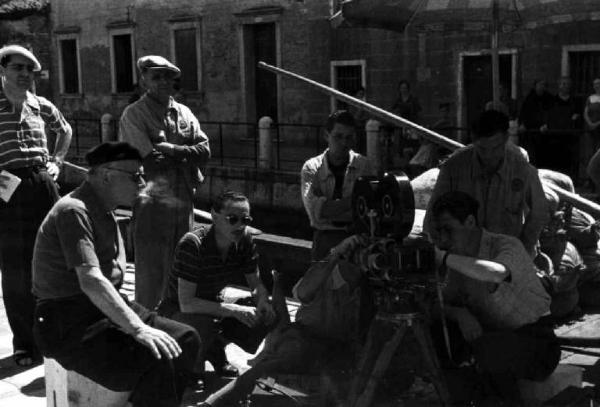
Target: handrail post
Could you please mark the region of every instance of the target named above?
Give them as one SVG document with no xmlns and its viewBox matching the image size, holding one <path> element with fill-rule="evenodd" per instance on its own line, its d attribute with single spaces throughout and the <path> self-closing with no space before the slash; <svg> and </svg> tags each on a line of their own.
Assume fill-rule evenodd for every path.
<svg viewBox="0 0 600 407">
<path fill-rule="evenodd" d="M 224 153 L 223 149 L 224 147 L 223 138 L 223 134 L 222 123 L 220 123 L 218 124 L 219 130 L 219 136 L 220 156 L 220 160 L 221 166 L 224 166 Z"/>
<path fill-rule="evenodd" d="M 258 167 L 267 169 L 272 167 L 272 127 L 273 121 L 269 116 L 265 116 L 260 119 L 258 123 L 259 135 L 259 148 Z"/>
<path fill-rule="evenodd" d="M 382 169 L 382 159 L 380 151 L 379 132 L 380 134 L 380 122 L 376 120 L 372 119 L 368 120 L 365 126 L 366 135 L 367 151 L 367 157 L 378 174 Z"/>
<path fill-rule="evenodd" d="M 101 124 L 101 141 L 104 142 L 116 141 L 117 137 L 115 133 L 112 125 L 113 117 L 110 113 L 106 113 L 101 116 L 100 122 Z"/>
</svg>

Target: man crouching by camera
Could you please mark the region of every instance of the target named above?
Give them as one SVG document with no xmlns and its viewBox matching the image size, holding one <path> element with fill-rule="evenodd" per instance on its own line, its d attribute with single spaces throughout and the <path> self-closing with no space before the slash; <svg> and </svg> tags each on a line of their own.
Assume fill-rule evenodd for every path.
<svg viewBox="0 0 600 407">
<path fill-rule="evenodd" d="M 459 366 L 470 360 L 475 362 L 474 366 L 482 391 L 474 396 L 480 396 L 492 405 L 520 405 L 521 401 L 516 379 L 544 380 L 555 368 L 560 358 L 560 350 L 549 319 L 550 298 L 536 275 L 534 264 L 520 241 L 514 237 L 489 232 L 477 225 L 478 201 L 463 192 L 453 191 L 440 196 L 431 207 L 434 224 L 439 236 L 435 242 L 437 264 L 447 268 L 448 272 L 444 289 L 444 311 L 448 324 L 449 343 L 451 359 L 445 351 L 439 351 L 441 359 Z M 434 339 L 439 350 L 444 348 L 444 335 L 434 329 Z"/>
<path fill-rule="evenodd" d="M 254 362 L 252 367 L 236 379 L 208 397 L 205 402 L 198 405 L 216 407 L 233 405 L 252 391 L 257 379 L 276 373 L 302 373 L 315 366 L 347 357 L 351 367 L 357 352 L 356 345 L 359 338 L 360 283 L 362 279 L 360 268 L 345 259 L 351 259 L 353 254 L 361 244 L 361 237 L 355 235 L 345 239 L 331 250 L 330 254 L 323 260 L 315 261 L 293 289 L 294 297 L 302 303 L 296 313 L 295 322 L 290 324 L 284 297 L 278 285 L 278 274 L 274 271 L 273 305 L 280 320 L 280 326 L 268 335 L 263 351 Z"/>
</svg>

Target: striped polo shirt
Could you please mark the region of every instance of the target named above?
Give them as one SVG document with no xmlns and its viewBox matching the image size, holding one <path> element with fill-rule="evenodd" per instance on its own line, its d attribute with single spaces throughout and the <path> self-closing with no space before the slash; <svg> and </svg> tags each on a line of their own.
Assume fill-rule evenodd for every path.
<svg viewBox="0 0 600 407">
<path fill-rule="evenodd" d="M 218 250 L 215 237 L 214 227 L 202 227 L 191 232 L 186 233 L 176 247 L 167 296 L 165 302 L 178 305 L 177 279 L 180 278 L 197 284 L 196 297 L 211 301 L 219 301 L 218 296 L 222 289 L 228 285 L 247 285 L 245 275 L 256 272 L 258 261 L 258 255 L 255 244 L 250 234 L 245 234 L 237 245 L 232 243 L 224 261 Z"/>
<path fill-rule="evenodd" d="M 49 155 L 46 132 L 58 137 L 71 131 L 70 126 L 58 109 L 47 99 L 27 92 L 26 98 L 21 109 L 16 109 L 6 97 L 4 93 L 0 90 L 0 169 L 13 169 L 45 164 Z"/>
</svg>

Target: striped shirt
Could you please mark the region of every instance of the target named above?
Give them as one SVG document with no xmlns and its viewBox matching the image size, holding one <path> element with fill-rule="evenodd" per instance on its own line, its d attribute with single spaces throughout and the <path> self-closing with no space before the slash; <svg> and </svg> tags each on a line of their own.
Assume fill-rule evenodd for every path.
<svg viewBox="0 0 600 407">
<path fill-rule="evenodd" d="M 44 98 L 27 92 L 26 98 L 21 109 L 16 109 L 0 90 L 0 169 L 13 169 L 45 164 L 48 160 L 47 132 L 53 135 L 52 139 L 71 132 L 71 127 L 61 113 L 51 102 Z"/>
<path fill-rule="evenodd" d="M 180 278 L 197 284 L 196 297 L 211 301 L 219 301 L 218 296 L 222 289 L 229 285 L 247 285 L 245 275 L 256 272 L 258 261 L 258 255 L 255 244 L 250 234 L 246 234 L 237 245 L 232 243 L 224 261 L 216 245 L 214 227 L 197 229 L 184 235 L 178 244 L 175 252 L 172 270 L 170 277 L 166 301 L 173 304 L 178 304 L 177 279 Z"/>
</svg>

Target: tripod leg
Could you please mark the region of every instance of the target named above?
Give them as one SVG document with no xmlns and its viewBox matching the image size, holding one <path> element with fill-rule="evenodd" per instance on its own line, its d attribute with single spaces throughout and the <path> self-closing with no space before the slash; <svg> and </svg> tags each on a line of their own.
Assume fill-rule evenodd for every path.
<svg viewBox="0 0 600 407">
<path fill-rule="evenodd" d="M 450 398 L 445 379 L 442 372 L 437 355 L 433 346 L 430 334 L 426 329 L 422 321 L 416 321 L 412 326 L 415 337 L 420 346 L 423 359 L 433 384 L 443 405 L 447 406 L 450 405 Z"/>
<path fill-rule="evenodd" d="M 404 323 L 396 328 L 392 337 L 384 346 L 377 359 L 363 392 L 360 395 L 353 407 L 369 407 L 371 403 L 374 393 L 379 381 L 387 369 L 393 356 L 406 333 L 407 327 Z"/>
<path fill-rule="evenodd" d="M 362 351 L 357 365 L 356 372 L 351 384 L 348 400 L 349 406 L 353 406 L 363 386 L 364 380 L 367 376 L 370 369 L 371 369 L 372 355 L 374 351 L 373 347 L 375 339 L 377 335 L 376 321 L 374 320 L 371 324 L 367 335 L 367 339 Z"/>
</svg>

